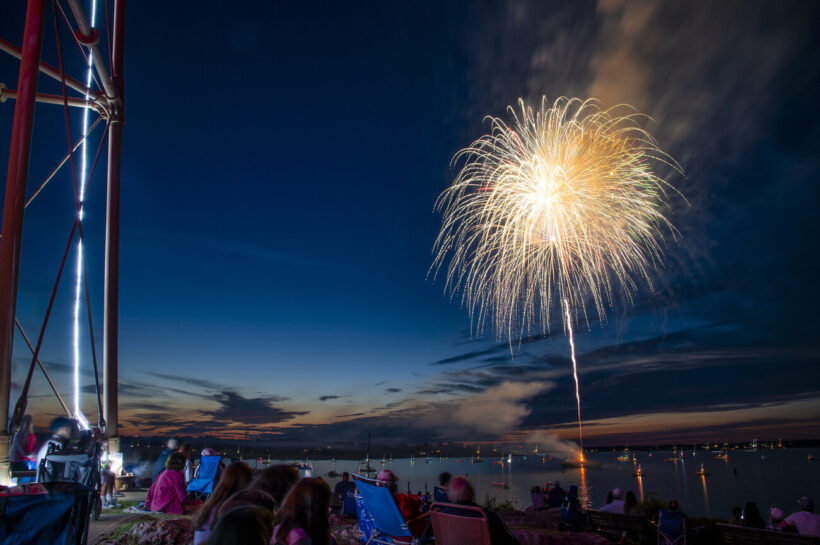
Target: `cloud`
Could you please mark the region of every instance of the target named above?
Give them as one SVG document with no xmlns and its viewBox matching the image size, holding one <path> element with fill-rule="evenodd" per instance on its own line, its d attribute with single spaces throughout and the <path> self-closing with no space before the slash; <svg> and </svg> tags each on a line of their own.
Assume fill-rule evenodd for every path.
<svg viewBox="0 0 820 545">
<path fill-rule="evenodd" d="M 402 389 L 400 388 L 390 387 L 392 388 L 386 388 L 385 391 L 386 394 L 393 393 L 397 393 L 402 391 Z"/>
<path fill-rule="evenodd" d="M 318 400 L 323 402 L 325 401 L 344 398 L 351 397 L 350 395 L 323 395 L 318 398 Z"/>
<path fill-rule="evenodd" d="M 175 381 L 209 390 L 214 390 L 218 391 L 224 388 L 225 385 L 212 381 L 201 379 L 199 379 L 183 375 L 173 375 L 154 372 L 145 372 L 145 374 L 166 380 Z"/>
<path fill-rule="evenodd" d="M 252 398 L 246 398 L 236 392 L 225 390 L 215 396 L 215 400 L 221 405 L 218 409 L 211 411 L 202 411 L 203 415 L 212 418 L 217 422 L 235 422 L 245 424 L 258 424 L 271 425 L 284 422 L 309 413 L 305 411 L 290 411 L 273 406 L 272 403 L 283 399 L 277 396 Z"/>
</svg>

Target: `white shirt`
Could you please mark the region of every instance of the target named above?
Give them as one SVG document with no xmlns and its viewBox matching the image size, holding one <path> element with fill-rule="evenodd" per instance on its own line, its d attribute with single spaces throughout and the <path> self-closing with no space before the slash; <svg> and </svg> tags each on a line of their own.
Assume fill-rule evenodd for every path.
<svg viewBox="0 0 820 545">
<path fill-rule="evenodd" d="M 615 499 L 610 503 L 603 506 L 600 511 L 604 512 L 619 513 L 624 513 L 624 509 L 625 501 L 620 499 Z"/>
<path fill-rule="evenodd" d="M 789 525 L 795 526 L 799 534 L 804 535 L 816 536 L 820 537 L 820 515 L 806 511 L 800 511 L 789 515 L 783 522 Z"/>
</svg>

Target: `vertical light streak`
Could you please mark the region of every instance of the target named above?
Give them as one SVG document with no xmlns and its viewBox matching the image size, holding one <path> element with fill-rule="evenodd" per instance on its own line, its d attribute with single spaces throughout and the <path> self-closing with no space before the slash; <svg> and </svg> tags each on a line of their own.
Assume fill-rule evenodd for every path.
<svg viewBox="0 0 820 545">
<path fill-rule="evenodd" d="M 571 356 L 573 367 L 573 374 L 575 382 L 575 388 L 577 407 L 580 451 L 579 458 L 582 463 L 584 461 L 582 428 L 581 409 L 580 400 L 579 383 L 576 358 L 575 353 L 574 337 L 572 325 L 572 321 L 568 302 L 564 298 L 565 316 L 565 323 L 568 330 L 568 334 L 571 350 Z"/>
<path fill-rule="evenodd" d="M 82 239 L 78 239 L 77 252 L 75 297 L 74 312 L 73 345 L 74 371 L 73 375 L 74 397 L 74 414 L 84 428 L 88 429 L 88 421 L 81 411 L 80 372 L 80 314 L 82 295 L 83 261 L 83 248 Z M 84 198 L 87 181 L 87 139 L 84 138 L 81 149 L 81 164 L 80 179 L 78 220 L 82 223 L 84 216 Z M 92 65 L 93 59 L 90 51 L 88 51 L 86 87 L 90 89 L 92 78 Z M 83 138 L 88 136 L 88 124 L 89 108 L 83 108 Z M 96 0 L 92 0 L 90 24 L 93 29 L 95 23 L 96 7 Z M 86 103 L 90 98 L 90 93 L 86 93 Z"/>
</svg>

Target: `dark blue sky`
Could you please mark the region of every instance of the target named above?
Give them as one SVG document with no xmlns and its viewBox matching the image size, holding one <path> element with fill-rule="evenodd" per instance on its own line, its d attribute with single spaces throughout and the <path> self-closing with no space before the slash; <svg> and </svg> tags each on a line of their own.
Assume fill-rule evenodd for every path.
<svg viewBox="0 0 820 545">
<path fill-rule="evenodd" d="M 820 437 L 817 318 L 818 44 L 813 29 L 818 7 L 799 1 L 771 5 L 730 2 L 693 9 L 688 2 L 600 2 L 304 3 L 130 2 L 127 15 L 126 96 L 120 291 L 121 424 L 126 432 L 244 433 L 330 440 L 358 440 L 369 426 L 384 440 L 522 438 L 553 433 L 572 438 L 575 406 L 566 338 L 530 339 L 514 353 L 491 332 L 471 336 L 468 313 L 444 294 L 443 282 L 426 278 L 441 217 L 433 213 L 434 199 L 453 180 L 452 156 L 487 130 L 483 115 L 500 115 L 520 97 L 595 96 L 608 105 L 627 102 L 655 119 L 646 126 L 687 173 L 668 178 L 688 199 L 671 199 L 670 217 L 683 236 L 667 242 L 667 263 L 654 275 L 655 287 L 609 309 L 606 323 L 583 324 L 577 333 L 583 409 L 589 435 L 604 441 L 750 439 L 755 436 Z M 64 171 L 26 212 L 18 315 L 31 332 L 38 330 L 71 220 L 71 178 Z M 29 194 L 67 148 L 60 107 L 38 105 Z M 91 291 L 96 333 L 101 333 L 104 178 L 96 176 L 89 191 L 87 221 Z M 42 354 L 68 391 L 71 283 L 64 285 Z M 21 43 L 22 6 L 3 7 L 0 36 Z M 44 420 L 59 410 L 37 376 L 34 406 Z M 0 150 L 7 150 L 14 102 L 0 103 Z M 0 60 L 0 82 L 16 88 L 17 63 Z M 15 382 L 30 359 L 19 336 L 15 343 Z M 54 29 L 48 26 L 43 58 L 56 65 Z M 74 76 L 83 75 L 75 48 L 65 41 Z M 60 92 L 41 76 L 42 91 Z M 86 395 L 83 406 L 93 415 L 93 397 Z"/>
</svg>

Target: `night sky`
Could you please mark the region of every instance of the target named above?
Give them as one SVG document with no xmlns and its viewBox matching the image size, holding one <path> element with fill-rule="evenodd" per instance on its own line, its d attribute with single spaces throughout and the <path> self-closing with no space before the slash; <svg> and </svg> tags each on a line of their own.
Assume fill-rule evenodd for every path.
<svg viewBox="0 0 820 545">
<path fill-rule="evenodd" d="M 380 441 L 542 441 L 576 436 L 574 387 L 567 339 L 560 328 L 511 343 L 471 328 L 469 313 L 428 272 L 440 221 L 433 202 L 458 173 L 451 157 L 490 128 L 484 115 L 501 116 L 520 97 L 534 104 L 543 96 L 598 97 L 606 107 L 627 102 L 653 119 L 643 124 L 686 172 L 667 176 L 685 198 L 670 195 L 668 215 L 682 236 L 666 238 L 666 260 L 632 301 L 615 301 L 604 320 L 576 324 L 585 436 L 593 443 L 820 438 L 818 228 L 820 46 L 816 29 L 820 8 L 815 2 L 624 2 L 617 0 L 550 2 L 158 2 L 129 2 L 126 24 L 126 116 L 122 194 L 120 312 L 120 433 L 270 438 L 299 444 L 365 440 L 369 428 Z M 26 211 L 17 316 L 36 339 L 72 220 L 71 176 L 65 168 Z M 94 330 L 101 355 L 105 194 L 104 161 L 89 186 L 85 223 Z M 73 251 L 41 354 L 62 392 L 70 392 Z M 38 104 L 28 194 L 32 193 L 67 149 L 62 107 Z M 61 409 L 37 373 L 30 408 L 42 426 Z M 0 37 L 22 43 L 23 2 L 0 7 Z M 83 346 L 84 411 L 96 419 L 88 331 Z M 0 151 L 6 164 L 14 102 L 0 103 Z M 21 383 L 32 357 L 18 334 L 14 346 L 14 383 Z M 0 57 L 0 83 L 16 89 L 17 61 Z M 78 49 L 65 38 L 62 45 L 73 76 L 84 78 Z M 49 14 L 42 59 L 57 65 L 54 27 Z M 59 93 L 59 84 L 40 76 L 40 91 Z M 72 131 L 80 133 L 80 115 L 72 111 Z"/>
</svg>

